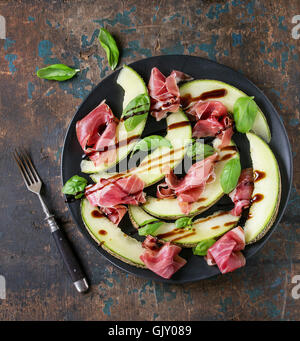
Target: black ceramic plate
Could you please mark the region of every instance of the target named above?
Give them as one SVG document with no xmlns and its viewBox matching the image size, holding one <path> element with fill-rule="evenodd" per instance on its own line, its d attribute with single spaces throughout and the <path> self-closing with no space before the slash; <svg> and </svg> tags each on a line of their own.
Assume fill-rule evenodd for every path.
<svg viewBox="0 0 300 341">
<path fill-rule="evenodd" d="M 250 81 L 241 74 L 225 66 L 203 58 L 180 55 L 159 56 L 141 60 L 129 65 L 140 74 L 147 84 L 152 67 L 158 67 L 166 76 L 174 69 L 187 73 L 197 79 L 214 79 L 226 82 L 240 89 L 250 96 L 254 96 L 257 103 L 265 115 L 271 130 L 272 138 L 270 145 L 277 159 L 280 168 L 282 183 L 282 189 L 281 200 L 278 215 L 270 231 L 260 240 L 255 244 L 247 246 L 244 252 L 246 258 L 253 256 L 266 242 L 278 224 L 283 214 L 287 204 L 292 182 L 292 158 L 290 144 L 283 124 L 276 110 L 266 96 Z M 105 98 L 116 115 L 122 111 L 123 90 L 117 85 L 116 81 L 119 71 L 118 70 L 100 82 L 97 86 L 82 103 L 71 122 L 66 135 L 63 148 L 61 169 L 63 184 L 74 174 L 82 175 L 80 169 L 81 158 L 83 153 L 76 137 L 75 126 L 77 121 L 81 119 L 86 115 Z M 80 213 L 80 203 L 77 201 L 68 205 L 74 220 L 82 232 L 101 254 L 118 267 L 128 272 L 144 278 L 173 283 L 182 283 L 200 280 L 219 274 L 217 266 L 208 266 L 202 257 L 192 255 L 191 250 L 186 249 L 180 254 L 187 259 L 187 264 L 182 268 L 169 280 L 163 279 L 149 270 L 137 268 L 121 261 L 104 251 L 89 235 L 82 221 Z M 146 135 L 157 132 L 158 128 L 153 118 L 149 118 L 144 134 Z M 129 220 L 125 219 L 120 226 L 126 232 L 131 228 Z"/>
</svg>

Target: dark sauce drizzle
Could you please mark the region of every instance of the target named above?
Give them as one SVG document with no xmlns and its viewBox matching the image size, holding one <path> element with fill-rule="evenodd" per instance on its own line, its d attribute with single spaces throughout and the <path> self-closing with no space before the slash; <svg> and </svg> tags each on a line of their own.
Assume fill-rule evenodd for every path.
<svg viewBox="0 0 300 341">
<path fill-rule="evenodd" d="M 201 100 L 206 100 L 210 98 L 219 98 L 223 97 L 227 94 L 227 90 L 225 89 L 218 89 L 214 90 L 202 93 L 200 96 L 193 97 L 189 94 L 184 95 L 186 96 L 181 97 L 181 104 L 183 108 L 187 108 L 192 102 L 195 102 Z"/>
<path fill-rule="evenodd" d="M 256 170 L 254 172 L 254 182 L 257 182 L 264 178 L 265 178 L 266 174 L 265 172 Z"/>
<path fill-rule="evenodd" d="M 255 195 L 254 194 L 254 198 L 253 196 L 250 202 L 252 204 L 256 202 L 259 202 L 263 200 L 264 196 L 264 195 L 259 193 Z"/>
</svg>

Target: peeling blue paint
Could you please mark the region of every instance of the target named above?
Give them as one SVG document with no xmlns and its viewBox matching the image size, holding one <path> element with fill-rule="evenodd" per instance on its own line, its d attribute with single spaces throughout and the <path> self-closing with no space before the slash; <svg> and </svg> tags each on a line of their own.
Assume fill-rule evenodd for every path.
<svg viewBox="0 0 300 341">
<path fill-rule="evenodd" d="M 163 48 L 161 49 L 162 53 L 167 54 L 184 54 L 184 47 L 180 41 L 177 41 L 174 45 L 169 47 Z"/>
<path fill-rule="evenodd" d="M 223 51 L 225 52 L 223 52 L 225 56 L 229 56 L 229 52 L 226 48 L 226 50 Z"/>
<path fill-rule="evenodd" d="M 267 61 L 269 60 L 264 60 L 264 64 L 268 65 L 276 69 L 278 69 L 278 64 L 276 58 L 274 58 L 272 62 Z"/>
<path fill-rule="evenodd" d="M 172 21 L 177 18 L 179 18 L 182 16 L 178 13 L 175 13 L 175 14 L 165 18 L 164 17 L 162 21 L 164 22 L 168 22 Z"/>
<path fill-rule="evenodd" d="M 99 56 L 100 55 L 93 55 L 93 57 L 97 60 L 97 64 L 99 68 L 100 72 L 100 78 L 104 78 L 105 77 L 107 72 L 109 71 L 109 67 L 107 66 L 104 67 L 102 62 L 104 61 L 104 58 Z"/>
<path fill-rule="evenodd" d="M 232 6 L 237 7 L 243 5 L 243 1 L 239 0 L 232 0 L 231 4 L 232 2 Z"/>
<path fill-rule="evenodd" d="M 262 41 L 260 41 L 260 51 L 261 53 L 265 53 L 265 43 Z"/>
<path fill-rule="evenodd" d="M 299 125 L 299 119 L 294 118 L 289 121 L 289 125 L 294 127 L 298 125 Z"/>
<path fill-rule="evenodd" d="M 81 38 L 81 47 L 84 48 L 90 47 L 94 42 L 94 41 L 99 35 L 100 31 L 99 29 L 95 29 L 93 33 L 91 38 L 89 42 L 88 39 L 89 38 L 85 35 L 82 35 Z"/>
<path fill-rule="evenodd" d="M 277 95 L 279 98 L 280 96 L 280 92 L 277 90 L 273 88 L 271 88 L 270 91 Z"/>
<path fill-rule="evenodd" d="M 283 24 L 284 19 L 285 21 L 285 17 L 283 16 L 279 16 L 278 21 L 279 21 L 278 28 L 282 30 L 287 31 L 288 29 L 288 27 L 284 25 Z"/>
<path fill-rule="evenodd" d="M 155 282 L 154 284 L 154 288 L 155 296 L 157 304 L 161 303 L 162 302 L 166 299 L 168 302 L 173 300 L 176 299 L 177 292 L 176 291 L 172 291 L 171 286 L 165 283 L 161 283 Z"/>
<path fill-rule="evenodd" d="M 59 59 L 55 57 L 53 59 L 52 54 L 52 50 L 53 46 L 54 46 L 52 42 L 48 40 L 42 40 L 44 41 L 40 41 L 38 45 L 38 53 L 39 57 L 43 58 L 44 65 L 45 64 L 49 64 L 60 63 Z"/>
<path fill-rule="evenodd" d="M 279 42 L 273 42 L 271 46 L 275 48 L 275 50 L 277 50 L 281 49 L 284 45 L 285 44 L 281 41 Z"/>
<path fill-rule="evenodd" d="M 34 22 L 35 20 L 35 18 L 31 16 L 28 16 L 28 21 Z"/>
<path fill-rule="evenodd" d="M 219 19 L 219 15 L 223 13 L 228 13 L 229 11 L 229 4 L 227 3 L 224 5 L 220 4 L 212 5 L 211 6 L 209 9 L 208 13 L 205 15 L 210 19 Z"/>
<path fill-rule="evenodd" d="M 17 70 L 16 65 L 15 67 L 14 62 L 17 58 L 17 55 L 15 54 L 7 54 L 5 57 L 5 59 L 8 61 L 9 65 L 8 63 L 9 71 L 12 73 L 10 74 L 14 74 Z"/>
<path fill-rule="evenodd" d="M 217 52 L 216 49 L 215 49 L 218 38 L 218 35 L 212 35 L 211 39 L 211 43 L 210 44 L 204 43 L 200 44 L 199 49 L 200 47 L 200 50 L 207 52 L 209 58 L 213 60 L 216 60 L 216 56 Z"/>
<path fill-rule="evenodd" d="M 104 304 L 105 304 L 103 309 L 103 313 L 109 316 L 111 316 L 111 308 L 114 302 L 112 298 L 110 298 L 106 300 L 105 299 Z"/>
<path fill-rule="evenodd" d="M 202 14 L 202 9 L 200 8 L 199 7 L 196 11 L 197 16 L 198 15 Z"/>
<path fill-rule="evenodd" d="M 270 288 L 274 288 L 280 285 L 282 281 L 280 277 L 277 277 L 274 282 L 270 285 Z"/>
<path fill-rule="evenodd" d="M 222 297 L 220 300 L 220 307 L 219 311 L 225 313 L 227 312 L 229 307 L 232 306 L 233 302 L 231 297 L 227 297 L 223 299 Z"/>
<path fill-rule="evenodd" d="M 286 91 L 289 84 L 288 80 L 287 82 L 286 80 L 283 84 L 283 87 L 285 91 Z"/>
<path fill-rule="evenodd" d="M 261 305 L 267 309 L 267 316 L 270 318 L 275 318 L 279 316 L 280 316 L 281 311 L 279 310 L 273 302 L 269 301 L 266 301 L 261 304 Z"/>
<path fill-rule="evenodd" d="M 191 304 L 193 304 L 193 300 L 191 295 L 191 291 L 189 290 L 183 290 L 183 293 L 187 296 L 186 299 L 186 303 Z"/>
<path fill-rule="evenodd" d="M 62 149 L 62 147 L 59 147 L 55 156 L 57 162 L 58 161 L 59 161 L 61 155 Z"/>
<path fill-rule="evenodd" d="M 151 49 L 145 48 L 140 47 L 140 43 L 139 40 L 133 40 L 135 41 L 130 41 L 128 44 L 129 47 L 123 49 L 123 53 L 122 56 L 126 58 L 127 57 L 136 58 L 136 54 L 134 53 L 138 53 L 140 55 L 147 57 L 151 57 L 152 55 Z"/>
<path fill-rule="evenodd" d="M 300 196 L 297 191 L 295 187 L 296 186 L 293 186 L 291 192 L 291 194 L 289 202 L 286 209 L 285 216 L 293 217 L 297 215 L 299 211 L 300 205 Z"/>
<path fill-rule="evenodd" d="M 130 295 L 134 293 L 137 293 L 138 291 L 139 290 L 135 288 L 133 289 L 128 290 L 128 294 Z"/>
<path fill-rule="evenodd" d="M 248 14 L 252 14 L 254 13 L 254 9 L 255 3 L 256 0 L 253 0 L 249 2 L 246 6 L 246 7 Z"/>
<path fill-rule="evenodd" d="M 130 34 L 134 32 L 136 32 L 136 28 L 132 28 L 128 29 L 123 29 L 122 28 L 121 33 Z"/>
<path fill-rule="evenodd" d="M 16 43 L 16 41 L 9 38 L 6 38 L 4 42 L 4 49 L 7 51 L 9 47 L 10 47 Z"/>
<path fill-rule="evenodd" d="M 33 91 L 34 93 L 35 86 L 32 82 L 28 82 L 27 90 L 28 94 L 28 98 L 31 99 L 32 99 Z"/>
<path fill-rule="evenodd" d="M 240 33 L 234 33 L 233 31 L 232 36 L 232 46 L 235 47 L 243 44 L 242 41 L 242 34 Z"/>
<path fill-rule="evenodd" d="M 196 44 L 192 44 L 187 47 L 189 54 L 190 54 L 196 51 L 195 50 L 195 49 L 197 45 Z"/>
<path fill-rule="evenodd" d="M 106 23 L 110 25 L 110 26 L 114 26 L 119 23 L 120 24 L 129 27 L 135 26 L 130 17 L 130 14 L 136 11 L 136 6 L 133 6 L 129 11 L 125 10 L 124 12 L 120 12 L 115 15 L 114 19 L 100 19 L 94 20 L 92 21 L 99 24 L 103 27 L 105 24 Z"/>
<path fill-rule="evenodd" d="M 283 70 L 284 70 L 286 66 L 286 62 L 288 61 L 288 53 L 289 52 L 285 51 L 281 53 L 281 66 Z"/>
<path fill-rule="evenodd" d="M 49 96 L 55 93 L 56 91 L 56 89 L 53 89 L 49 90 L 46 94 L 46 96 Z"/>
<path fill-rule="evenodd" d="M 251 290 L 246 290 L 247 295 L 248 294 L 251 301 L 256 301 L 257 299 L 258 298 L 264 294 L 262 289 L 260 288 L 255 288 Z"/>
<path fill-rule="evenodd" d="M 149 288 L 149 292 L 152 293 L 153 293 L 153 282 L 150 280 L 146 282 L 145 283 L 142 287 L 139 292 L 139 297 L 140 301 L 142 301 L 142 297 L 145 292 L 146 294 L 146 290 L 147 286 Z"/>
<path fill-rule="evenodd" d="M 51 29 L 52 27 L 52 26 L 51 22 L 47 19 L 46 18 L 46 23 Z"/>
</svg>

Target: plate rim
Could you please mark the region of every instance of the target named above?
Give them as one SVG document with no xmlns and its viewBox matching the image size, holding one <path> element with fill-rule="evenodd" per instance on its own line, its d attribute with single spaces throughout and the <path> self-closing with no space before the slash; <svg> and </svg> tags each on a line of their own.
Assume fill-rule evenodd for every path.
<svg viewBox="0 0 300 341">
<path fill-rule="evenodd" d="M 60 175 L 62 187 L 64 184 L 64 163 L 66 142 L 69 135 L 72 124 L 78 112 L 79 112 L 89 96 L 93 94 L 104 80 L 117 74 L 122 68 L 124 64 L 134 68 L 134 64 L 153 59 L 166 57 L 171 58 L 190 58 L 207 62 L 217 65 L 228 70 L 235 73 L 248 81 L 250 85 L 263 95 L 264 99 L 271 108 L 273 112 L 276 116 L 284 134 L 288 151 L 289 167 L 289 173 L 287 169 L 287 176 L 289 181 L 289 185 L 287 189 L 286 201 L 283 206 L 281 213 L 278 213 L 275 220 L 277 223 L 272 224 L 272 226 L 263 238 L 261 243 L 255 251 L 246 257 L 248 260 L 260 251 L 277 228 L 286 210 L 290 197 L 293 181 L 293 158 L 291 144 L 282 119 L 274 106 L 265 93 L 248 78 L 240 72 L 228 66 L 206 58 L 198 56 L 193 56 L 182 54 L 172 54 L 168 55 L 159 55 L 137 60 L 127 64 L 123 63 L 119 68 L 100 80 L 98 84 L 83 98 L 81 103 L 77 108 L 69 123 L 64 136 L 62 150 L 60 160 Z M 191 283 L 210 278 L 221 274 L 218 269 L 209 275 L 201 275 L 197 278 L 191 279 L 165 279 L 155 274 L 147 269 L 142 269 L 126 263 L 114 257 L 97 244 L 91 237 L 87 231 L 83 232 L 79 222 L 78 222 L 73 213 L 70 203 L 67 203 L 68 210 L 79 231 L 83 234 L 87 241 L 95 247 L 96 251 L 106 259 L 110 263 L 125 272 L 144 279 L 149 280 L 172 284 L 180 284 Z M 145 274 L 141 273 L 136 273 L 137 269 L 147 271 Z M 150 276 L 146 276 L 148 272 Z M 271 131 L 271 138 L 273 135 Z"/>
</svg>

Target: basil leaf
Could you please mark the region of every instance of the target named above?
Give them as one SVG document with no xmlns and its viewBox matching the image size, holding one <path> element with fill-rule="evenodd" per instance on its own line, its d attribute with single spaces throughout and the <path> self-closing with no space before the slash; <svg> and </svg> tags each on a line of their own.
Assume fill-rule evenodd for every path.
<svg viewBox="0 0 300 341">
<path fill-rule="evenodd" d="M 108 63 L 113 71 L 116 67 L 118 63 L 119 55 L 119 51 L 115 40 L 112 36 L 106 29 L 102 28 L 101 27 L 100 31 L 98 39 L 99 39 L 101 46 L 105 49 L 108 61 Z"/>
<path fill-rule="evenodd" d="M 235 158 L 227 162 L 224 167 L 222 171 L 220 180 L 223 191 L 227 194 L 231 192 L 236 186 L 241 172 L 241 167 L 239 158 Z"/>
<path fill-rule="evenodd" d="M 69 179 L 65 184 L 62 189 L 62 191 L 64 194 L 75 195 L 79 193 L 82 196 L 80 192 L 83 192 L 87 184 L 87 180 L 84 178 L 77 175 L 75 175 Z"/>
<path fill-rule="evenodd" d="M 137 151 L 139 150 L 147 152 L 147 151 L 156 149 L 156 148 L 164 146 L 170 148 L 170 149 L 173 148 L 171 142 L 165 138 L 161 136 L 157 135 L 153 135 L 146 137 L 138 142 L 134 147 L 132 151 L 131 156 Z"/>
<path fill-rule="evenodd" d="M 200 160 L 204 159 L 209 156 L 214 154 L 215 151 L 213 147 L 207 144 L 205 144 L 201 142 L 194 139 L 193 139 L 192 143 L 187 147 L 187 156 L 193 159 L 194 160 Z"/>
<path fill-rule="evenodd" d="M 156 230 L 163 224 L 164 224 L 164 222 L 158 221 L 159 222 L 150 223 L 143 227 L 138 229 L 138 233 L 140 236 L 153 235 Z"/>
<path fill-rule="evenodd" d="M 248 132 L 252 127 L 255 120 L 258 109 L 257 105 L 253 99 L 255 97 L 239 97 L 234 104 L 233 110 L 233 114 L 236 128 L 238 132 L 244 133 Z"/>
<path fill-rule="evenodd" d="M 131 131 L 132 130 L 147 117 L 150 107 L 150 99 L 148 94 L 144 93 L 137 96 L 129 102 L 124 110 L 123 109 L 122 117 L 125 122 L 124 123 L 125 127 L 127 131 Z"/>
<path fill-rule="evenodd" d="M 83 197 L 85 194 L 84 192 L 80 192 L 79 194 L 75 195 L 75 199 L 79 199 Z"/>
<path fill-rule="evenodd" d="M 191 225 L 192 223 L 192 217 L 184 217 L 177 219 L 175 222 L 175 227 L 178 228 L 183 228 Z"/>
<path fill-rule="evenodd" d="M 217 241 L 214 239 L 206 239 L 208 240 L 204 240 L 198 243 L 196 247 L 193 248 L 193 254 L 196 255 L 203 256 L 207 255 L 207 250 Z"/>
<path fill-rule="evenodd" d="M 64 81 L 69 79 L 75 76 L 80 70 L 71 68 L 63 64 L 53 64 L 41 69 L 37 70 L 37 75 L 39 78 L 51 80 Z"/>
<path fill-rule="evenodd" d="M 150 218 L 152 219 L 149 219 L 145 221 L 140 225 L 141 227 L 151 223 L 159 221 L 159 220 L 155 218 Z"/>
</svg>

